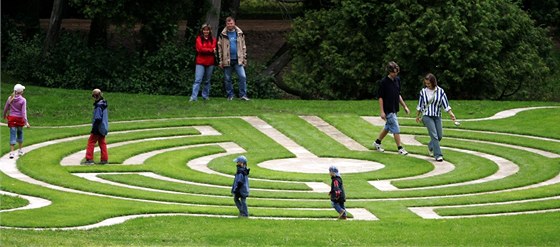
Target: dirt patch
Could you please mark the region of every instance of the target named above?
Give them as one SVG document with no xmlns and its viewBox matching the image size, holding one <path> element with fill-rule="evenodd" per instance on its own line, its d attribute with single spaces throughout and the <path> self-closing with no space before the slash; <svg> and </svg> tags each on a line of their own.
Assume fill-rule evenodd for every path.
<svg viewBox="0 0 560 247">
<path fill-rule="evenodd" d="M 265 63 L 269 60 L 284 43 L 286 39 L 286 36 L 291 29 L 291 21 L 279 20 L 238 20 L 236 24 L 245 32 L 248 57 L 249 61 L 254 60 L 254 62 Z"/>
</svg>

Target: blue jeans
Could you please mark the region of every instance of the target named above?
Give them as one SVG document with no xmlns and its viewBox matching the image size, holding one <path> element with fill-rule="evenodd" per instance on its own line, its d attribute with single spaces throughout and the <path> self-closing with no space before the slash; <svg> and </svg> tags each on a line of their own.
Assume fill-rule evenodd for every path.
<svg viewBox="0 0 560 247">
<path fill-rule="evenodd" d="M 248 210 L 246 202 L 246 197 L 242 197 L 241 194 L 237 193 L 235 194 L 234 195 L 234 201 L 238 209 L 241 216 L 249 217 L 248 216 Z"/>
<path fill-rule="evenodd" d="M 246 76 L 245 72 L 244 67 L 243 65 L 239 65 L 237 60 L 231 60 L 231 66 L 227 67 L 224 67 L 224 81 L 227 97 L 229 98 L 233 97 L 234 93 L 233 94 L 232 75 L 232 70 L 235 70 L 238 76 L 239 80 L 239 98 L 247 96 Z"/>
<path fill-rule="evenodd" d="M 195 80 L 193 86 L 192 94 L 191 96 L 191 100 L 197 100 L 197 98 L 199 91 L 201 82 L 203 82 L 204 86 L 202 91 L 202 95 L 203 99 L 207 99 L 209 98 L 210 90 L 210 83 L 212 74 L 214 67 L 214 65 L 206 66 L 197 64 L 195 68 Z"/>
<path fill-rule="evenodd" d="M 428 133 L 431 139 L 428 145 L 429 149 L 433 151 L 434 157 L 436 158 L 440 156 L 443 156 L 441 151 L 440 144 L 439 144 L 443 136 L 442 123 L 441 117 L 431 116 L 424 116 L 423 115 L 422 120 L 428 131 Z"/>
<path fill-rule="evenodd" d="M 390 113 L 386 115 L 386 123 L 384 127 L 385 129 L 394 134 L 400 134 L 399 122 L 398 124 L 398 122 L 396 113 Z"/>
<path fill-rule="evenodd" d="M 331 201 L 331 204 L 334 209 L 340 214 L 343 211 L 341 210 L 345 210 L 344 202 L 335 202 Z M 346 212 L 344 212 L 343 216 L 347 216 Z"/>
<path fill-rule="evenodd" d="M 15 145 L 17 141 L 17 143 L 22 143 L 23 141 L 23 127 L 10 127 L 10 145 Z"/>
</svg>

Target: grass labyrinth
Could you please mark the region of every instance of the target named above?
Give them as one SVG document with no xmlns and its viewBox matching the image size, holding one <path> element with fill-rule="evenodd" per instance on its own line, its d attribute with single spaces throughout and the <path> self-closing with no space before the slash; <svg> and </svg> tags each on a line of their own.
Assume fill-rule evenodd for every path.
<svg viewBox="0 0 560 247">
<path fill-rule="evenodd" d="M 337 215 L 330 205 L 327 195 L 330 184 L 327 167 L 334 164 L 340 169 L 348 196 L 347 206 L 350 221 L 375 223 L 406 220 L 423 221 L 493 217 L 510 217 L 514 215 L 547 215 L 558 220 L 560 209 L 560 142 L 558 126 L 550 130 L 554 137 L 497 131 L 487 125 L 494 121 L 500 124 L 504 119 L 469 119 L 459 128 L 444 121 L 445 136 L 442 142 L 445 162 L 437 162 L 427 155 L 426 145 L 429 140 L 424 127 L 414 124 L 412 119 L 401 118 L 403 141 L 410 155 L 402 156 L 396 154 L 392 137 L 384 139 L 385 153 L 372 151 L 371 142 L 382 127 L 375 118 L 349 114 L 304 115 L 273 113 L 256 116 L 196 117 L 134 121 L 113 121 L 108 138 L 110 165 L 81 165 L 86 141 L 87 126 L 44 127 L 35 131 L 55 130 L 61 134 L 56 137 L 47 137 L 26 146 L 26 155 L 10 161 L 6 152 L 0 159 L 2 207 L 0 211 L 1 227 L 5 229 L 45 229 L 82 230 L 120 224 L 129 219 L 140 217 L 177 215 L 217 219 L 238 218 L 230 193 L 234 166 L 232 159 L 241 154 L 249 158 L 251 193 L 249 201 L 250 220 L 334 222 Z M 558 116 L 559 108 L 529 108 L 506 118 L 513 119 L 550 114 Z M 96 160 L 100 157 L 97 149 Z"/>
</svg>

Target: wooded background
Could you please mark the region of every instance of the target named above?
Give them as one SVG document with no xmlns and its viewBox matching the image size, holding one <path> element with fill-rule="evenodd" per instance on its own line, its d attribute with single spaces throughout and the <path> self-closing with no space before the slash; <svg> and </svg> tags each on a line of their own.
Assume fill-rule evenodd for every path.
<svg viewBox="0 0 560 247">
<path fill-rule="evenodd" d="M 2 73 L 19 82 L 52 87 L 89 89 L 96 87 L 109 91 L 161 94 L 189 95 L 194 77 L 194 39 L 202 22 L 214 26 L 214 35 L 221 30 L 226 16 L 236 16 L 239 24 L 246 20 L 281 20 L 291 23 L 291 28 L 282 30 L 270 26 L 269 32 L 255 32 L 248 23 L 246 28 L 250 64 L 247 68 L 250 96 L 254 98 L 352 99 L 370 99 L 376 97 L 377 81 L 386 75 L 384 65 L 391 60 L 400 64 L 404 98 L 415 98 L 422 85 L 421 78 L 428 72 L 434 73 L 450 97 L 455 99 L 560 100 L 560 49 L 558 43 L 558 25 L 560 21 L 560 0 L 526 1 L 499 0 L 407 1 L 339 0 L 175 0 L 161 1 L 139 0 L 23 0 L 19 1 L 2 1 Z M 212 79 L 212 96 L 223 97 L 221 70 L 217 68 Z M 73 23 L 80 28 L 70 28 L 62 23 Z"/>
</svg>

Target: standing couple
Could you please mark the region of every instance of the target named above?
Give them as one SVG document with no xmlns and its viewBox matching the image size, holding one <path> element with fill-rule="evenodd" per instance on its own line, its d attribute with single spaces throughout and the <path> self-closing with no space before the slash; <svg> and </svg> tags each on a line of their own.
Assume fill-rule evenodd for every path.
<svg viewBox="0 0 560 247">
<path fill-rule="evenodd" d="M 215 55 L 217 52 L 219 59 L 218 66 L 224 70 L 224 81 L 227 99 L 232 101 L 234 96 L 232 81 L 232 72 L 234 69 L 239 79 L 239 98 L 242 100 L 250 100 L 247 96 L 246 74 L 244 68 L 247 64 L 247 56 L 244 33 L 240 28 L 236 26 L 234 17 L 226 17 L 226 26 L 219 35 L 217 41 L 213 37 L 211 27 L 207 24 L 203 24 L 196 39 L 196 60 L 195 79 L 191 96 L 189 101 L 196 101 L 200 90 L 200 85 L 203 81 L 202 98 L 208 101 L 210 93 L 210 83 L 215 61 Z"/>
</svg>

